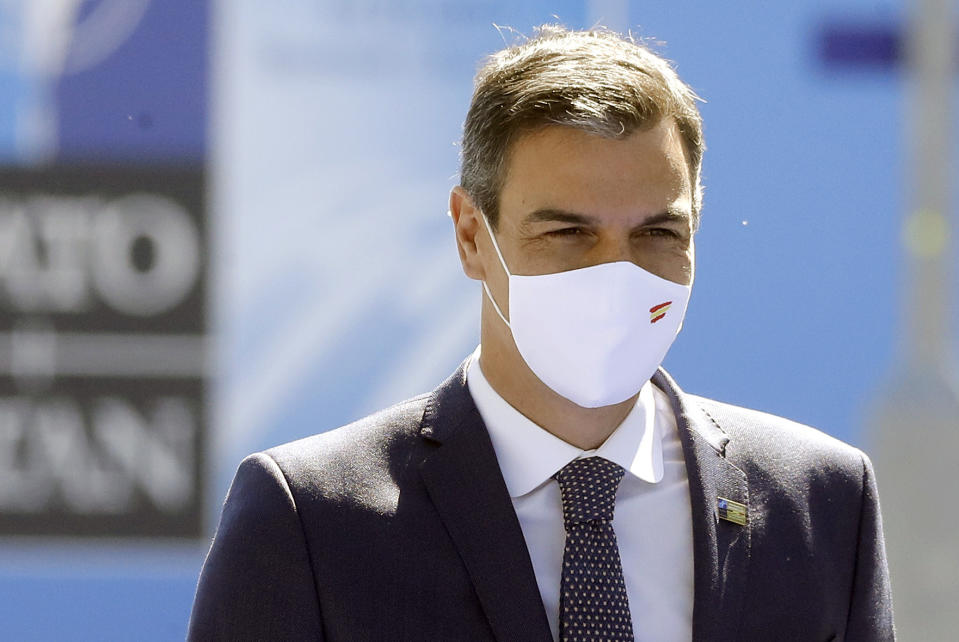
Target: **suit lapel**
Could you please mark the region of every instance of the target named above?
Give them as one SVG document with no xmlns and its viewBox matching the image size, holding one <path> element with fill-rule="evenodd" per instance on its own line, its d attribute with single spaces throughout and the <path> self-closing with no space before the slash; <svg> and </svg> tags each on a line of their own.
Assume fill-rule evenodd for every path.
<svg viewBox="0 0 959 642">
<path fill-rule="evenodd" d="M 551 640 L 551 634 L 524 538 L 497 461 L 489 436 L 466 386 L 464 365 L 434 392 L 426 408 L 420 433 L 435 444 L 435 448 L 422 464 L 420 472 L 429 493 L 466 567 L 495 637 L 500 640 Z"/>
<path fill-rule="evenodd" d="M 714 641 L 735 640 L 742 615 L 743 596 L 749 563 L 750 524 L 742 525 L 720 518 L 717 503 L 720 497 L 749 507 L 748 485 L 745 473 L 726 459 L 725 454 L 729 438 L 711 418 L 688 396 L 683 393 L 665 371 L 659 370 L 652 381 L 670 397 L 684 451 L 691 498 L 694 547 L 694 591 L 693 640 Z"/>
</svg>

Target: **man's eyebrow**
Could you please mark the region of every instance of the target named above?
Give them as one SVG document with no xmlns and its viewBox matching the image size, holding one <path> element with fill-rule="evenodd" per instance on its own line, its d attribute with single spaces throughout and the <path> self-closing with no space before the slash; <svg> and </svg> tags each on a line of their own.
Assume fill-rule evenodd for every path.
<svg viewBox="0 0 959 642">
<path fill-rule="evenodd" d="M 570 211 L 554 208 L 542 208 L 533 211 L 524 217 L 523 222 L 525 224 L 540 222 L 562 222 L 586 225 L 594 224 L 598 222 L 596 218 L 586 215 Z"/>
<path fill-rule="evenodd" d="M 652 216 L 644 220 L 642 225 L 653 225 L 662 223 L 679 222 L 687 222 L 691 220 L 691 216 L 689 212 L 683 209 L 670 209 L 666 211 Z"/>
<path fill-rule="evenodd" d="M 523 220 L 524 225 L 539 222 L 561 222 L 584 225 L 594 225 L 599 223 L 598 218 L 576 212 L 554 208 L 541 208 L 527 214 Z M 683 208 L 671 208 L 666 211 L 651 216 L 643 220 L 640 225 L 644 226 L 665 223 L 685 222 L 691 219 L 690 213 Z"/>
</svg>

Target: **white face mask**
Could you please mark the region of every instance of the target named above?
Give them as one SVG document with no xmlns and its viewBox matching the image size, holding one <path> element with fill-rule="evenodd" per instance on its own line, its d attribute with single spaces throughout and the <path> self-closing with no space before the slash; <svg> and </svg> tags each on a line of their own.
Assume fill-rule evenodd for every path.
<svg viewBox="0 0 959 642">
<path fill-rule="evenodd" d="M 495 249 L 508 278 L 510 320 L 506 319 L 484 281 L 483 286 L 495 310 L 510 329 L 519 352 L 535 375 L 553 391 L 582 407 L 593 408 L 619 403 L 635 395 L 656 371 L 681 328 L 692 286 L 682 285 L 661 278 L 628 261 L 607 263 L 556 273 L 532 276 L 515 275 L 510 273 L 488 222 L 483 216 Z"/>
</svg>

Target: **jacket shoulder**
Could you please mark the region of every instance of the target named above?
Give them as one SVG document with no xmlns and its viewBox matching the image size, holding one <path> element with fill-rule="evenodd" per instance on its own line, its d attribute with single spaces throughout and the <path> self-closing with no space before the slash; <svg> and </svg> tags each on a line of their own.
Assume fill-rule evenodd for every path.
<svg viewBox="0 0 959 642">
<path fill-rule="evenodd" d="M 273 447 L 264 452 L 280 463 L 295 465 L 299 461 L 320 458 L 337 458 L 374 445 L 408 439 L 416 436 L 429 397 L 428 393 L 404 401 L 343 426 L 324 432 Z"/>
<path fill-rule="evenodd" d="M 382 410 L 344 426 L 268 449 L 263 453 L 276 463 L 292 493 L 298 499 L 321 496 L 335 503 L 363 504 L 378 511 L 391 510 L 398 492 L 395 480 L 402 475 L 401 470 L 413 459 L 417 446 L 423 442 L 419 434 L 423 416 L 430 394 L 423 394 Z"/>
<path fill-rule="evenodd" d="M 772 472 L 791 476 L 796 474 L 831 475 L 839 474 L 861 484 L 865 470 L 872 467 L 868 457 L 859 449 L 813 427 L 761 411 L 741 407 L 689 394 L 688 399 L 703 411 L 709 420 L 730 437 L 726 455 L 744 466 L 765 468 Z"/>
</svg>

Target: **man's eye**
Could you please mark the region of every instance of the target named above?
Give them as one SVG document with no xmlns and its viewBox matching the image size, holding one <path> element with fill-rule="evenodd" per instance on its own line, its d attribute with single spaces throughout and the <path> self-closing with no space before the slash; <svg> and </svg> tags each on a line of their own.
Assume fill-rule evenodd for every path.
<svg viewBox="0 0 959 642">
<path fill-rule="evenodd" d="M 645 230 L 645 234 L 650 236 L 654 236 L 674 238 L 678 238 L 679 234 L 675 230 L 668 228 L 650 228 Z"/>
<path fill-rule="evenodd" d="M 567 228 L 561 228 L 556 230 L 552 230 L 546 233 L 551 236 L 566 237 L 571 237 L 580 235 L 582 233 L 582 229 L 577 227 L 571 227 Z"/>
</svg>

